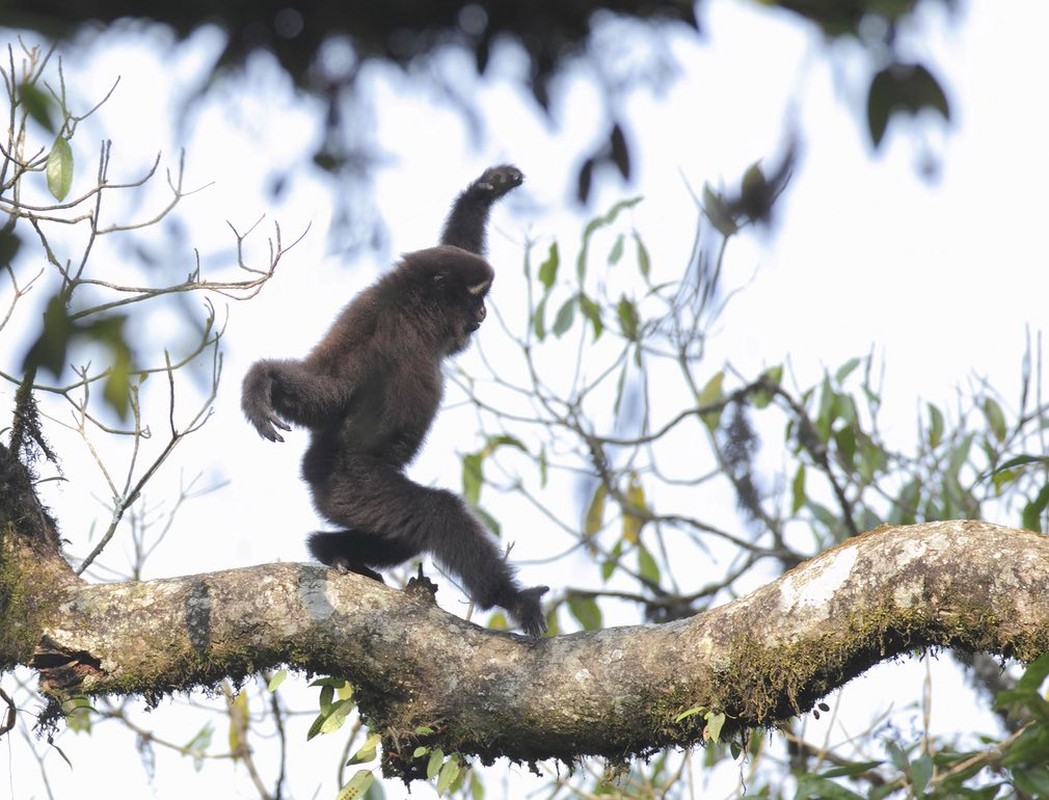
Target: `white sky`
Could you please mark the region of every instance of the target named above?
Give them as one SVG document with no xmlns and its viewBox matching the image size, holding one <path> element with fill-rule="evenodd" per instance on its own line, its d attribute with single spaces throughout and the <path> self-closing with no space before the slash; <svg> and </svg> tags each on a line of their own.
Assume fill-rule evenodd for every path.
<svg viewBox="0 0 1049 800">
<path fill-rule="evenodd" d="M 919 397 L 945 404 L 972 375 L 984 376 L 1011 401 L 1016 395 L 1026 327 L 1039 332 L 1045 323 L 1049 283 L 1042 233 L 1047 209 L 1049 114 L 1044 98 L 1049 56 L 1043 42 L 1049 10 L 1036 0 L 968 7 L 956 28 L 934 15 L 920 41 L 948 91 L 956 123 L 947 130 L 934 119 L 919 132 L 891 127 L 882 153 L 872 156 L 861 118 L 862 82 L 844 45 L 831 48 L 782 14 L 726 0 L 707 3 L 705 42 L 674 36 L 669 45 L 684 72 L 664 96 L 632 96 L 626 116 L 636 177 L 630 186 L 601 181 L 591 214 L 630 194 L 646 196 L 633 221 L 663 268 L 672 274 L 687 258 L 696 217 L 685 184 L 735 182 L 749 162 L 777 151 L 786 113 L 797 114 L 806 146 L 772 234 L 734 243 L 729 260 L 737 280 L 754 279 L 725 314 L 712 357 L 751 371 L 789 356 L 801 384 L 873 347 L 886 363 L 886 417 L 902 443 L 912 438 Z M 93 101 L 120 74 L 121 86 L 82 139 L 113 138 L 116 168 L 126 177 L 161 148 L 169 164 L 178 146 L 187 147 L 190 184 L 215 183 L 181 208 L 195 246 L 230 251 L 226 218 L 243 229 L 262 215 L 279 220 L 288 240 L 312 221 L 311 233 L 256 301 L 231 307 L 224 381 L 209 432 L 186 445 L 152 497 L 163 501 L 180 471 L 232 481 L 229 486 L 186 507 L 151 567 L 160 576 L 306 557 L 301 533 L 317 526 L 297 472 L 304 436 L 277 447 L 260 441 L 238 412 L 240 376 L 257 356 L 297 355 L 312 345 L 341 305 L 395 254 L 433 243 L 451 195 L 489 164 L 510 159 L 528 175 L 520 198 L 508 200 L 496 213 L 491 257 L 499 272 L 493 303 L 508 314 L 521 294 L 516 283 L 525 235 L 577 243 L 582 218 L 571 205 L 576 154 L 604 130 L 592 86 L 577 73 L 556 93 L 557 126 L 546 125 L 505 83 L 480 87 L 488 136 L 474 143 L 454 110 L 396 76 L 379 90 L 377 139 L 393 160 L 375 178 L 376 200 L 391 236 L 389 251 L 371 263 L 327 253 L 326 226 L 331 188 L 307 173 L 293 184 L 285 202 L 275 207 L 264 187 L 273 164 L 300 163 L 318 131 L 306 108 L 295 107 L 289 84 L 264 63 L 205 102 L 172 141 L 172 112 L 205 62 L 210 37 L 204 33 L 191 50 L 169 52 L 152 42 L 118 43 L 112 38 L 67 62 L 67 84 Z M 110 748 L 132 744 L 97 735 L 60 737 L 74 770 L 49 755 L 51 785 L 57 797 L 97 795 L 114 787 Z M 454 417 L 442 418 L 413 474 L 419 480 L 458 487 L 459 461 L 452 453 L 467 449 Z M 211 764 L 198 775 L 185 760 L 162 758 L 157 780 L 142 796 L 175 797 L 224 779 L 230 767 Z M 36 768 L 9 736 L 11 797 L 43 796 Z M 321 777 L 292 774 L 295 797 L 333 795 L 331 759 Z M 55 510 L 82 509 L 103 493 L 97 485 L 63 487 Z M 921 688 L 922 664 L 891 665 L 893 685 Z M 937 179 L 924 180 L 917 174 L 924 140 L 941 165 Z M 69 475 L 81 474 L 83 452 L 56 436 Z M 933 683 L 944 705 L 961 688 L 949 670 Z M 514 556 L 535 557 L 544 553 L 541 535 L 520 541 Z M 77 552 L 86 552 L 86 532 L 67 521 L 65 531 Z M 137 782 L 143 773 L 128 748 L 121 771 Z M 187 741 L 201 721 L 193 717 L 172 739 Z M 164 704 L 146 720 L 161 729 L 171 706 Z M 121 567 L 124 544 L 111 545 L 110 563 Z M 234 796 L 252 796 L 240 770 Z M 306 747 L 323 758 L 323 744 Z"/>
</svg>

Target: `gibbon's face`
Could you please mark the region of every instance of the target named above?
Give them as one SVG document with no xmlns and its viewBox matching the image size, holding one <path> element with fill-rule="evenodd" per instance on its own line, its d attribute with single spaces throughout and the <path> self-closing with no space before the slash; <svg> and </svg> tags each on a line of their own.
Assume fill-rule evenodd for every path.
<svg viewBox="0 0 1049 800">
<path fill-rule="evenodd" d="M 458 299 L 458 307 L 453 315 L 449 353 L 458 353 L 468 346 L 471 334 L 477 330 L 486 317 L 487 312 L 484 300 L 491 283 L 490 279 L 474 285 L 463 287 L 462 293 Z"/>
</svg>

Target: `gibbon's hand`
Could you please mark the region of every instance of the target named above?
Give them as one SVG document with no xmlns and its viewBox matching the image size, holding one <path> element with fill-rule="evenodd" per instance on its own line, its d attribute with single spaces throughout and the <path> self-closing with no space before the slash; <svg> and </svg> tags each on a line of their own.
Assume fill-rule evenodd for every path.
<svg viewBox="0 0 1049 800">
<path fill-rule="evenodd" d="M 252 419 L 251 421 L 261 437 L 274 442 L 284 442 L 283 438 L 277 431 L 278 428 L 283 431 L 289 431 L 293 428 L 277 416 L 271 409 L 264 416 Z"/>
<path fill-rule="evenodd" d="M 247 418 L 262 438 L 276 442 L 284 442 L 284 438 L 276 430 L 290 431 L 292 427 L 279 417 L 273 407 L 272 400 L 273 380 L 266 362 L 259 362 L 252 367 L 245 378 L 242 395 L 242 408 Z"/>
<path fill-rule="evenodd" d="M 513 165 L 506 164 L 488 168 L 475 182 L 472 187 L 476 191 L 486 194 L 494 200 L 501 197 L 523 183 L 523 173 Z"/>
</svg>

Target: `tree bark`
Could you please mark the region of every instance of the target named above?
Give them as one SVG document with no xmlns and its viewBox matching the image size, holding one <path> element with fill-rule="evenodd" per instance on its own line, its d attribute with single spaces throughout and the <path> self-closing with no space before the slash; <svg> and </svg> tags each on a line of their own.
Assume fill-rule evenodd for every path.
<svg viewBox="0 0 1049 800">
<path fill-rule="evenodd" d="M 47 590 L 46 617 L 37 619 L 39 645 L 29 663 L 39 670 L 42 690 L 50 695 L 112 693 L 156 697 L 279 666 L 344 677 L 354 685 L 361 712 L 389 744 L 412 742 L 420 724 L 437 731 L 427 741 L 450 751 L 527 761 L 597 754 L 617 758 L 670 745 L 689 746 L 702 739 L 706 712 L 725 715 L 721 738 L 746 727 L 768 725 L 809 709 L 818 699 L 876 663 L 924 647 L 954 647 L 1031 660 L 1049 648 L 1049 538 L 973 520 L 877 528 L 821 554 L 747 596 L 694 617 L 659 626 L 631 626 L 537 640 L 483 629 L 440 610 L 426 591 L 399 591 L 362 577 L 310 565 L 274 564 L 172 579 L 99 585 L 71 579 Z M 5 561 L 37 558 L 34 549 L 13 547 L 10 535 L 4 541 Z M 677 723 L 675 716 L 698 707 L 700 711 Z"/>
</svg>

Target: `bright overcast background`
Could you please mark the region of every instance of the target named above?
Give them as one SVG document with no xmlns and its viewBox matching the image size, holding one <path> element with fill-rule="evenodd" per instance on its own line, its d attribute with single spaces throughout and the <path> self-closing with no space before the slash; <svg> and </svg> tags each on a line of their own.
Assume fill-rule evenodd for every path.
<svg viewBox="0 0 1049 800">
<path fill-rule="evenodd" d="M 224 374 L 212 421 L 182 448 L 148 498 L 161 503 L 183 475 L 220 488 L 180 508 L 173 530 L 147 566 L 149 578 L 277 561 L 305 560 L 304 533 L 319 527 L 297 471 L 306 435 L 294 433 L 283 446 L 261 441 L 240 416 L 238 383 L 258 356 L 300 356 L 316 341 L 340 307 L 399 253 L 434 244 L 450 198 L 488 165 L 510 160 L 524 171 L 528 181 L 494 212 L 489 255 L 498 272 L 492 303 L 508 319 L 524 314 L 520 272 L 525 240 L 577 242 L 582 222 L 626 196 L 644 196 L 631 218 L 665 275 L 679 275 L 688 259 L 698 214 L 690 193 L 706 183 L 733 185 L 752 161 L 781 153 L 790 121 L 798 126 L 804 147 L 771 229 L 747 233 L 729 246 L 730 282 L 747 285 L 726 311 L 710 350 L 711 365 L 727 360 L 746 373 L 787 360 L 799 386 L 849 358 L 873 352 L 885 371 L 884 418 L 890 443 L 911 441 L 922 400 L 949 406 L 957 388 L 984 378 L 1015 403 L 1027 336 L 1038 337 L 1049 315 L 1049 273 L 1043 240 L 1049 203 L 1049 107 L 1046 102 L 1048 7 L 1039 1 L 965 4 L 956 22 L 929 7 L 916 37 L 948 92 L 954 121 L 921 118 L 916 125 L 891 125 L 881 151 L 874 154 L 864 127 L 864 80 L 847 45 L 829 47 L 815 32 L 776 12 L 729 0 L 703 3 L 705 38 L 671 35 L 647 46 L 668 48 L 681 73 L 663 92 L 634 91 L 623 114 L 632 146 L 634 174 L 629 184 L 602 172 L 590 208 L 579 210 L 573 199 L 578 153 L 608 129 L 588 72 L 571 71 L 556 83 L 553 125 L 538 116 L 530 99 L 513 89 L 514 56 L 496 57 L 493 78 L 475 86 L 485 130 L 475 138 L 458 112 L 390 67 L 374 75 L 374 140 L 389 159 L 375 171 L 373 201 L 387 235 L 376 251 L 347 253 L 327 231 L 335 187 L 308 162 L 320 132 L 320 106 L 296 96 L 287 78 L 262 57 L 182 112 L 209 69 L 218 33 L 204 31 L 179 48 L 140 32 L 114 33 L 63 50 L 67 85 L 74 102 L 89 106 L 120 76 L 118 89 L 78 136 L 83 179 L 92 179 L 86 143 L 112 138 L 116 178 L 134 177 L 161 150 L 166 166 L 186 150 L 187 186 L 208 186 L 179 207 L 187 251 L 197 246 L 212 265 L 235 256 L 226 220 L 244 230 L 264 214 L 257 257 L 275 220 L 288 241 L 312 226 L 256 300 L 229 306 Z M 131 735 L 99 731 L 89 736 L 64 733 L 58 742 L 74 766 L 47 755 L 48 778 L 55 797 L 137 796 L 184 797 L 187 791 L 206 790 L 209 796 L 252 796 L 242 774 L 224 790 L 234 765 L 212 764 L 198 774 L 187 759 L 161 753 L 152 783 L 138 762 Z M 459 487 L 459 453 L 476 446 L 470 415 L 443 415 L 412 474 L 420 482 Z M 48 496 L 76 555 L 89 550 L 88 530 L 71 528 L 76 520 L 105 519 L 100 483 L 71 482 Z M 333 750 L 291 735 L 297 754 L 317 760 L 319 775 L 292 768 L 291 795 L 333 797 Z M 557 581 L 543 565 L 527 565 L 546 554 L 539 519 L 515 535 L 516 517 L 503 522 L 526 584 Z M 37 765 L 19 736 L 0 745 L 14 798 L 46 796 Z M 920 693 L 925 666 L 915 662 L 876 669 L 906 704 Z M 82 445 L 53 433 L 68 476 L 91 473 Z M 962 725 L 948 708 L 953 676 L 936 679 L 945 731 Z M 276 166 L 297 174 L 277 200 L 269 190 Z M 118 538 L 102 561 L 120 571 L 129 545 Z M 164 702 L 146 721 L 161 728 L 174 703 Z M 199 718 L 170 734 L 175 741 L 190 739 Z M 970 724 L 988 729 L 994 720 L 974 713 Z M 190 270 L 189 260 L 170 265 L 174 274 Z M 387 797 L 401 796 L 399 784 L 386 784 Z M 412 797 L 429 797 L 429 788 L 416 784 Z M 4 352 L 18 349 L 10 328 Z"/>
</svg>

